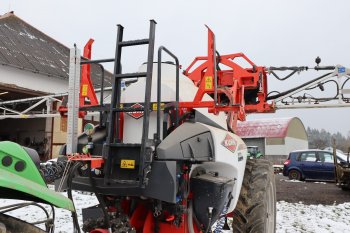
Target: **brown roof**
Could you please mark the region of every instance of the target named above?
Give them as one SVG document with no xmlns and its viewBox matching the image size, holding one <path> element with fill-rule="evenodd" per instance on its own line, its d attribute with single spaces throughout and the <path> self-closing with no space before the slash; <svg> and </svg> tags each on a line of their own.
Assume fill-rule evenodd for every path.
<svg viewBox="0 0 350 233">
<path fill-rule="evenodd" d="M 0 64 L 9 66 L 57 78 L 68 79 L 69 75 L 69 48 L 63 45 L 45 34 L 19 18 L 11 12 L 0 17 Z M 99 67 L 92 64 L 91 73 L 93 83 L 96 88 L 100 86 L 101 78 L 101 72 Z M 112 75 L 107 71 L 105 74 L 105 86 L 111 86 L 111 79 Z"/>
</svg>

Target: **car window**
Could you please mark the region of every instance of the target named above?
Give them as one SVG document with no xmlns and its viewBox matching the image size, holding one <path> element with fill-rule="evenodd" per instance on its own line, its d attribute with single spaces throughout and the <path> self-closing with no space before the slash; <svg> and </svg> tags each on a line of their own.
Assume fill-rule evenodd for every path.
<svg viewBox="0 0 350 233">
<path fill-rule="evenodd" d="M 324 155 L 324 162 L 327 163 L 334 163 L 333 155 L 329 153 L 323 153 Z"/>
<path fill-rule="evenodd" d="M 305 152 L 301 153 L 301 154 L 299 158 L 299 161 L 305 161 L 312 162 L 316 162 L 316 152 Z"/>
</svg>

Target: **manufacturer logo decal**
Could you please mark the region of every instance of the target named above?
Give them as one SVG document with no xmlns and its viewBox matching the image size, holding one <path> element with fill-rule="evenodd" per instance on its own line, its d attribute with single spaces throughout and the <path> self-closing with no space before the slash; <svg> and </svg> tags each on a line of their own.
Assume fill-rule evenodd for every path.
<svg viewBox="0 0 350 233">
<path fill-rule="evenodd" d="M 135 111 L 131 112 L 128 112 L 126 113 L 135 119 L 138 119 L 142 117 L 144 114 L 144 112 L 142 111 Z M 131 106 L 129 107 L 134 108 L 143 108 L 143 106 L 141 104 L 137 103 L 135 104 L 134 104 Z"/>
<path fill-rule="evenodd" d="M 227 134 L 225 138 L 222 143 L 222 145 L 232 152 L 233 153 L 235 152 L 237 147 L 237 143 L 234 139 L 233 137 L 228 134 Z"/>
</svg>

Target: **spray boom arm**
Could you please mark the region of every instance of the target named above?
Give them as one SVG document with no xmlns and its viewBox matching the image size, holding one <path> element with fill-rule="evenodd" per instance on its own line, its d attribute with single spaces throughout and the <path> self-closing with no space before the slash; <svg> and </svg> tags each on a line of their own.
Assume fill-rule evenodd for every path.
<svg viewBox="0 0 350 233">
<path fill-rule="evenodd" d="M 193 102 L 179 102 L 179 108 L 197 108 L 204 107 L 209 109 L 209 112 L 216 114 L 221 111 L 228 113 L 228 124 L 231 129 L 235 130 L 237 120 L 244 121 L 247 113 L 273 113 L 276 109 L 297 108 L 346 107 L 350 107 L 350 98 L 346 98 L 344 94 L 350 94 L 350 89 L 343 88 L 350 78 L 350 69 L 344 67 L 340 65 L 334 66 L 319 66 L 321 59 L 317 56 L 316 61 L 317 66 L 311 68 L 306 66 L 296 67 L 265 67 L 255 65 L 245 54 L 241 53 L 221 55 L 216 51 L 215 36 L 211 29 L 208 27 L 208 56 L 196 57 L 184 73 L 199 88 L 196 94 Z M 270 74 L 279 80 L 283 81 L 303 71 L 309 70 L 324 71 L 330 72 L 289 90 L 282 92 L 275 91 L 268 93 L 268 83 L 267 76 Z M 318 98 L 311 96 L 308 92 L 318 87 L 323 91 L 324 85 L 332 82 L 336 84 L 336 94 L 334 97 Z M 251 66 L 245 69 L 235 61 L 242 59 Z M 276 71 L 280 72 L 287 71 L 292 71 L 285 77 L 281 78 L 277 75 Z M 202 101 L 204 94 L 207 94 L 213 97 L 213 101 Z M 226 68 L 221 70 L 220 66 Z"/>
</svg>

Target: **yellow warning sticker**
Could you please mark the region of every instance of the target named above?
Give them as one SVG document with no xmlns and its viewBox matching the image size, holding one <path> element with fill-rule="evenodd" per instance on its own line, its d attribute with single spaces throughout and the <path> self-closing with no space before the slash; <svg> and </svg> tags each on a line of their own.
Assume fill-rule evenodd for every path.
<svg viewBox="0 0 350 233">
<path fill-rule="evenodd" d="M 213 80 L 212 76 L 206 76 L 205 79 L 205 90 L 209 90 L 213 89 Z"/>
<path fill-rule="evenodd" d="M 83 84 L 82 87 L 82 96 L 87 96 L 88 89 L 88 85 L 87 84 Z"/>
<path fill-rule="evenodd" d="M 152 109 L 153 111 L 157 111 L 158 107 L 157 103 L 153 103 L 152 105 Z M 163 103 L 161 103 L 160 106 L 161 106 L 161 110 L 165 110 L 164 109 L 165 104 Z"/>
<path fill-rule="evenodd" d="M 135 160 L 124 160 L 122 159 L 121 161 L 120 168 L 129 169 L 134 169 L 135 167 Z"/>
</svg>

